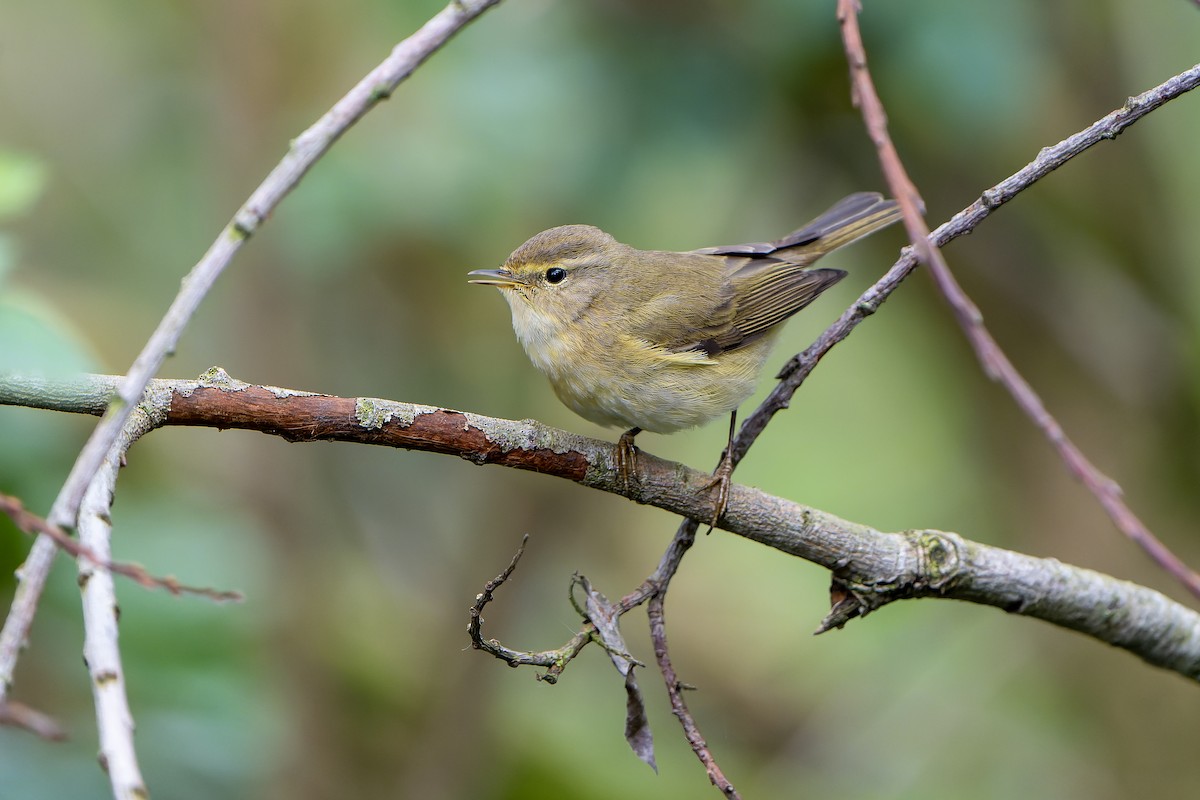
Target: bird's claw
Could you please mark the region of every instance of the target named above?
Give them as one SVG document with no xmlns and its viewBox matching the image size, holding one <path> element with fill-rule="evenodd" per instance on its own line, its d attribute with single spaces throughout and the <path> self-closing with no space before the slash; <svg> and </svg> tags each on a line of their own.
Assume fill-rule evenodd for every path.
<svg viewBox="0 0 1200 800">
<path fill-rule="evenodd" d="M 635 483 L 634 479 L 637 469 L 637 448 L 633 441 L 639 431 L 635 428 L 622 434 L 616 445 L 615 464 L 618 476 L 626 490 L 632 489 Z"/>
<path fill-rule="evenodd" d="M 715 488 L 717 492 L 714 511 L 709 523 L 709 528 L 706 534 L 711 533 L 725 512 L 728 504 L 733 466 L 732 460 L 726 451 L 711 478 L 703 487 L 702 491 L 710 491 Z"/>
</svg>

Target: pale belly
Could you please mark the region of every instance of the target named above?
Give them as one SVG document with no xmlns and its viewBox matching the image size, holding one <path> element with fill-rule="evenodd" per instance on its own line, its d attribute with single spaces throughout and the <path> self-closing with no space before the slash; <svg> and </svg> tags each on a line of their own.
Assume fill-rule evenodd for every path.
<svg viewBox="0 0 1200 800">
<path fill-rule="evenodd" d="M 759 372 L 770 349 L 770 341 L 764 339 L 749 346 L 717 356 L 718 363 L 651 364 L 642 366 L 607 362 L 599 369 L 545 371 L 557 395 L 563 403 L 585 419 L 607 427 L 636 428 L 655 433 L 667 433 L 700 425 L 733 412 L 754 390 Z"/>
<path fill-rule="evenodd" d="M 512 308 L 517 336 L 534 366 L 547 377 L 560 400 L 575 413 L 602 426 L 666 433 L 697 426 L 733 412 L 755 389 L 757 379 L 775 337 L 769 334 L 750 344 L 709 358 L 698 353 L 671 353 L 602 328 L 582 331 L 577 335 L 565 335 L 559 327 L 531 312 L 526 304 L 506 294 Z"/>
</svg>

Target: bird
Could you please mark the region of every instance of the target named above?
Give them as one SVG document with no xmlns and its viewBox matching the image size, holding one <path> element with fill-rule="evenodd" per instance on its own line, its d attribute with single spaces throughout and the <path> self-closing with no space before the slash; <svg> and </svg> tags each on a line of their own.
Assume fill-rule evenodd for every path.
<svg viewBox="0 0 1200 800">
<path fill-rule="evenodd" d="M 535 368 L 547 377 L 558 399 L 581 417 L 605 427 L 625 428 L 616 450 L 618 470 L 628 485 L 636 460 L 635 438 L 640 432 L 671 433 L 730 415 L 729 445 L 733 440 L 738 406 L 752 393 L 782 324 L 846 275 L 843 270 L 812 266 L 823 256 L 899 220 L 898 203 L 872 191 L 848 195 L 802 227 L 777 240 L 676 252 L 637 250 L 592 225 L 564 225 L 537 233 L 512 252 L 500 268 L 470 271 L 469 283 L 497 287 L 510 307 L 515 334 Z M 733 465 L 728 445 L 707 489 L 718 488 L 711 524 L 715 527 L 726 508 Z"/>
</svg>

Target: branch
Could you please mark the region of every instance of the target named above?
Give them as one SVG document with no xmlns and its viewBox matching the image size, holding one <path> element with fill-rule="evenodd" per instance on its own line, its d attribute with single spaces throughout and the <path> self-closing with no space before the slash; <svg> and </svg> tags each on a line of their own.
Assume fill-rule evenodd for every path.
<svg viewBox="0 0 1200 800">
<path fill-rule="evenodd" d="M 1183 584 L 1193 595 L 1200 597 L 1200 573 L 1195 572 L 1165 546 L 1125 503 L 1120 486 L 1094 466 L 1068 436 L 1029 383 L 1021 375 L 985 327 L 982 314 L 955 279 L 939 249 L 930 241 L 930 232 L 922 216 L 920 195 L 909 177 L 888 134 L 886 114 L 867 67 L 866 56 L 857 21 L 858 0 L 838 0 L 838 16 L 842 26 L 855 101 L 860 108 L 872 140 L 876 145 L 885 177 L 902 210 L 906 229 L 920 262 L 925 264 L 971 345 L 987 377 L 1000 383 L 1012 396 L 1017 405 L 1056 450 L 1066 467 L 1096 498 L 1118 529 L 1147 553 L 1153 561 Z M 1132 109 L 1151 110 L 1166 101 L 1163 86 L 1138 98 L 1130 98 L 1125 108 L 1108 116 L 1114 120 L 1107 136 L 1112 137 L 1141 116 L 1131 114 Z M 1180 94 L 1200 83 L 1200 65 L 1196 66 L 1191 80 L 1171 79 Z"/>
<path fill-rule="evenodd" d="M 57 547 L 76 559 L 85 558 L 93 564 L 108 571 L 129 578 L 144 588 L 164 589 L 174 595 L 188 594 L 200 596 L 219 602 L 244 600 L 243 594 L 235 591 L 222 591 L 207 587 L 196 587 L 183 584 L 172 576 L 160 577 L 151 574 L 143 567 L 137 564 L 113 561 L 104 557 L 64 531 L 25 509 L 18 498 L 0 493 L 0 511 L 9 516 L 17 527 L 25 533 L 43 535 L 51 539 Z"/>
<path fill-rule="evenodd" d="M 0 726 L 6 726 L 20 728 L 30 732 L 48 741 L 64 741 L 68 738 L 66 732 L 54 718 L 46 714 L 19 702 L 9 700 L 0 705 Z"/>
<path fill-rule="evenodd" d="M 1017 172 L 984 191 L 979 198 L 933 231 L 927 239 L 937 248 L 970 233 L 994 210 L 1094 145 L 1112 139 L 1150 112 L 1200 85 L 1200 63 L 1138 96 L 1129 98 L 1124 106 L 1054 145 L 1043 148 L 1035 159 Z M 899 259 L 884 276 L 869 288 L 805 351 L 793 357 L 779 372 L 780 382 L 754 413 L 746 419 L 735 441 L 731 455 L 736 462 L 741 459 L 775 414 L 788 407 L 791 397 L 825 355 L 848 336 L 857 325 L 876 312 L 920 262 L 912 248 L 906 248 Z"/>
<path fill-rule="evenodd" d="M 719 767 L 683 698 L 684 685 L 679 681 L 670 658 L 667 642 L 664 609 L 666 586 L 651 598 L 647 611 L 651 636 L 657 661 L 666 686 L 673 713 L 679 720 L 687 740 L 693 751 L 704 767 L 712 784 L 728 798 L 739 800 L 741 796 Z"/>
<path fill-rule="evenodd" d="M 1200 681 L 1200 615 L 1155 591 L 1089 570 L 973 542 L 955 533 L 927 530 L 887 533 L 735 483 L 721 526 L 730 532 L 828 568 L 844 597 L 820 626 L 825 631 L 901 598 L 938 597 L 989 605 L 1074 630 L 1132 652 L 1148 663 Z M 185 425 L 256 430 L 296 442 L 338 440 L 455 455 L 476 464 L 496 464 L 553 475 L 706 523 L 713 512 L 708 474 L 642 452 L 636 464 L 636 480 L 624 481 L 617 471 L 615 446 L 529 421 L 517 422 L 448 409 L 369 398 L 343 398 L 232 381 L 222 370 L 212 370 L 203 381 L 152 381 L 142 406 L 155 425 Z M 120 381 L 116 376 L 89 376 L 77 380 L 75 392 L 56 381 L 53 397 L 43 404 L 28 399 L 37 379 L 0 380 L 0 405 L 21 397 L 21 405 L 97 414 Z"/>
<path fill-rule="evenodd" d="M 494 578 L 486 583 L 482 592 L 478 594 L 470 612 L 468 631 L 474 648 L 485 651 L 506 662 L 510 667 L 529 666 L 548 667 L 547 673 L 538 676 L 539 680 L 554 684 L 566 665 L 590 642 L 595 629 L 589 627 L 579 632 L 566 644 L 558 649 L 536 652 L 515 650 L 502 645 L 497 639 L 484 639 L 482 628 L 484 620 L 482 616 L 483 610 L 494 598 L 494 592 L 510 578 L 523 554 L 529 537 L 527 533 L 508 566 Z"/>
<path fill-rule="evenodd" d="M 464 26 L 500 0 L 454 0 L 421 28 L 395 47 L 391 54 L 314 124 L 293 141 L 289 151 L 224 228 L 209 249 L 183 280 L 180 291 L 131 367 L 102 418 L 78 456 L 47 517 L 51 524 L 66 528 L 74 527 L 84 492 L 127 423 L 132 410 L 168 353 L 173 352 L 188 322 L 219 275 L 249 237 L 254 234 L 311 167 L 347 129 L 383 99 L 388 98 L 398 85 Z M 20 585 L 0 637 L 0 703 L 6 698 L 19 648 L 25 641 L 56 550 L 50 540 L 39 537 L 19 573 Z"/>
<path fill-rule="evenodd" d="M 1200 65 L 1192 70 L 1174 78 L 1139 97 L 1130 99 L 1127 106 L 1053 147 L 1044 149 L 1032 164 L 982 195 L 981 199 L 939 228 L 931 238 L 941 244 L 969 232 L 995 208 L 1090 146 L 1116 134 L 1153 109 L 1196 86 L 1200 79 Z M 846 337 L 865 317 L 872 315 L 917 265 L 911 249 L 903 253 L 901 259 L 805 351 L 792 358 L 777 376 L 779 382 L 761 405 L 748 417 L 729 449 L 730 466 L 737 465 L 776 413 L 788 407 L 792 396 L 825 354 Z M 728 792 L 733 792 L 711 756 L 678 690 L 667 649 L 665 630 L 661 623 L 661 599 L 669 582 L 656 583 L 653 577 L 623 600 L 630 608 L 652 597 L 651 632 L 672 705 L 696 754 L 706 768 L 713 783 Z M 677 531 L 655 575 L 672 574 L 694 541 L 697 525 L 686 519 Z M 818 632 L 838 623 L 839 615 L 831 614 Z M 848 595 L 835 582 L 835 593 L 845 601 Z M 919 243 L 926 245 L 926 229 Z M 899 198 L 905 194 L 894 189 Z"/>
<path fill-rule="evenodd" d="M 100 745 L 99 758 L 107 773 L 115 800 L 142 800 L 149 796 L 138 763 L 133 740 L 135 726 L 125 689 L 123 668 L 118 645 L 118 607 L 112 573 L 104 565 L 111 562 L 111 509 L 118 473 L 126 451 L 141 435 L 153 428 L 145 413 L 135 413 L 88 485 L 79 513 L 78 530 L 81 544 L 99 559 L 93 560 L 88 554 L 77 557 L 78 578 L 82 599 L 85 636 L 83 652 L 85 664 L 91 677 Z"/>
</svg>

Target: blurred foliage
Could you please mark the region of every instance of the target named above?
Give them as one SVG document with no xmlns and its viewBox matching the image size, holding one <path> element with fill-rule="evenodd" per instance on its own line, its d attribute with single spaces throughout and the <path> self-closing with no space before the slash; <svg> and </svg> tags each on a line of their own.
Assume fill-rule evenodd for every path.
<svg viewBox="0 0 1200 800">
<path fill-rule="evenodd" d="M 650 672 L 643 677 L 658 749 L 658 777 L 625 750 L 621 684 L 599 649 L 585 654 L 553 688 L 467 649 L 466 607 L 529 531 L 529 553 L 488 614 L 488 633 L 518 647 L 556 647 L 578 624 L 565 600 L 569 574 L 577 569 L 615 598 L 650 572 L 675 525 L 670 516 L 556 481 L 429 455 L 330 444 L 297 446 L 246 433 L 167 429 L 132 451 L 114 506 L 117 555 L 189 582 L 245 591 L 246 604 L 221 606 L 120 585 L 124 652 L 143 765 L 152 790 L 161 797 L 690 798 L 712 795 Z M 187 378 L 217 363 L 245 381 L 445 405 L 609 436 L 561 408 L 509 333 L 508 311 L 495 293 L 464 284 L 467 269 L 496 265 L 531 233 L 559 223 L 593 222 L 635 246 L 680 249 L 779 236 L 850 191 L 883 187 L 872 149 L 852 106 L 832 3 L 506 0 L 451 43 L 332 149 L 220 280 L 164 374 Z M 90 5 L 47 0 L 7 0 L 0 78 L 0 366 L 49 371 L 126 369 L 187 270 L 293 137 L 440 5 L 440 0 Z M 809 634 L 827 607 L 825 572 L 716 532 L 689 554 L 667 604 L 675 661 L 708 741 L 744 797 L 940 798 L 1185 796 L 1200 780 L 1191 742 L 1200 700 L 1196 686 L 1077 636 L 985 609 L 934 602 L 901 605 L 814 640 Z M 1200 97 L 1184 97 L 1050 176 L 946 252 L 1004 346 L 1084 448 L 1116 478 L 1156 532 L 1192 563 L 1200 563 L 1195 521 L 1200 515 L 1200 241 L 1195 232 Z M 931 527 L 1091 567 L 1180 594 L 1112 527 L 999 389 L 986 380 L 921 273 L 822 365 L 737 472 L 740 480 L 881 528 Z M 1057 141 L 1196 61 L 1200 14 L 1189 2 L 1139 4 L 1112 0 L 954 4 L 866 2 L 863 33 L 896 139 L 936 223 Z M 0 729 L 0 798 L 105 798 L 81 648 L 77 590 L 66 560 L 57 569 L 17 675 L 17 697 L 66 721 L 74 739 L 58 746 Z M 92 420 L 0 408 L 0 489 L 45 512 Z M 852 275 L 788 328 L 774 363 L 804 346 L 890 263 L 903 237 L 892 230 L 837 256 Z M 724 426 L 638 442 L 653 452 L 703 467 L 716 462 Z M 0 520 L 0 597 L 29 543 Z M 641 614 L 623 626 L 636 656 L 652 661 Z"/>
</svg>

